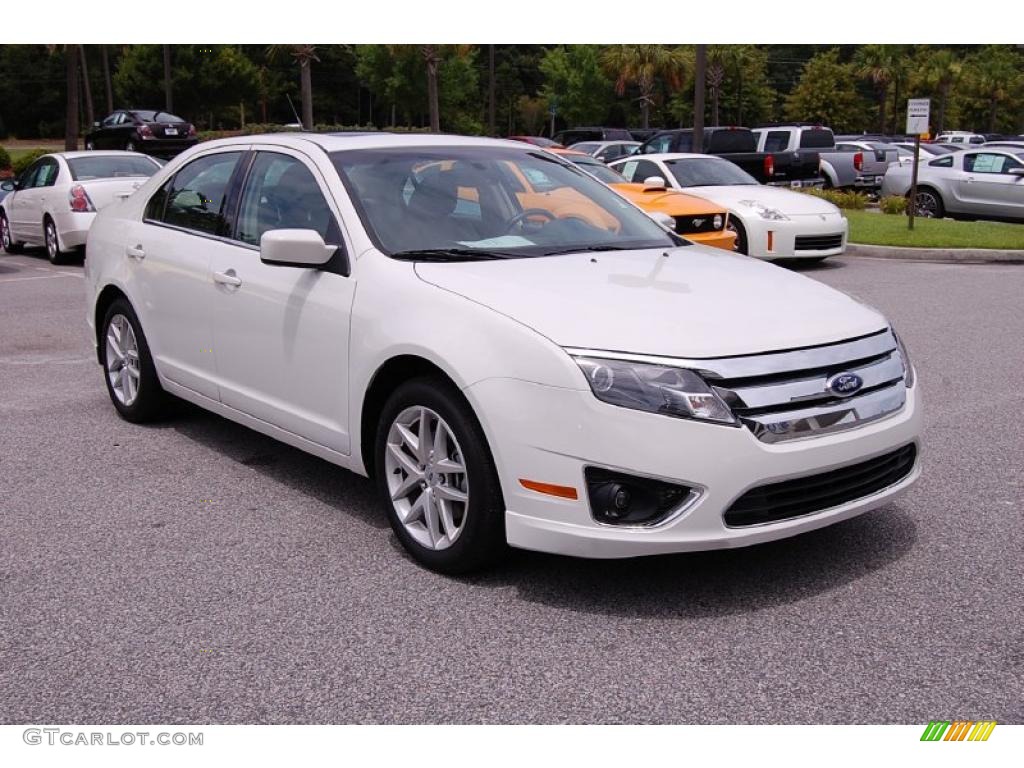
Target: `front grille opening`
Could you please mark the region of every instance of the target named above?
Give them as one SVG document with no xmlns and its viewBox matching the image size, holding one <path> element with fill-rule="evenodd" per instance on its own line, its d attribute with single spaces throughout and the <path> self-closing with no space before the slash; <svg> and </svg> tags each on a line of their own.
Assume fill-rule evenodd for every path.
<svg viewBox="0 0 1024 768">
<path fill-rule="evenodd" d="M 694 491 L 691 487 L 595 467 L 586 467 L 585 476 L 592 515 L 596 521 L 610 525 L 647 526 L 659 523 L 684 504 Z"/>
<path fill-rule="evenodd" d="M 675 216 L 675 231 L 681 235 L 713 232 L 720 231 L 724 228 L 725 214 L 706 214 L 704 215 Z M 715 219 L 717 218 L 719 226 L 715 226 Z"/>
<path fill-rule="evenodd" d="M 863 498 L 896 484 L 911 473 L 916 459 L 916 445 L 910 444 L 896 450 L 869 460 L 827 472 L 760 486 L 749 490 L 733 503 L 725 513 L 724 519 L 727 526 L 738 527 L 770 523 L 815 513 Z"/>
<path fill-rule="evenodd" d="M 838 248 L 842 246 L 843 235 L 841 234 L 821 235 L 799 235 L 795 237 L 795 250 L 799 251 L 806 250 L 828 250 Z"/>
</svg>

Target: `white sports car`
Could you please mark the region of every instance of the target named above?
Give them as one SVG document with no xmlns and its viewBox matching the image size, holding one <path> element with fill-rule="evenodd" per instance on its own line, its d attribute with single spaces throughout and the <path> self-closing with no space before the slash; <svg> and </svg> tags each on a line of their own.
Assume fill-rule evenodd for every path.
<svg viewBox="0 0 1024 768">
<path fill-rule="evenodd" d="M 118 151 L 49 153 L 35 161 L 15 180 L 4 182 L 1 188 L 8 192 L 0 204 L 0 236 L 4 250 L 15 253 L 26 245 L 44 245 L 51 263 L 61 263 L 85 245 L 88 232 L 97 211 L 109 204 L 130 195 L 148 178 L 161 168 L 161 163 L 140 153 Z"/>
<path fill-rule="evenodd" d="M 643 182 L 652 177 L 660 177 L 671 187 L 716 203 L 728 209 L 730 227 L 737 232 L 736 250 L 751 256 L 764 259 L 798 258 L 808 260 L 819 260 L 844 253 L 849 223 L 836 206 L 817 197 L 761 184 L 742 169 L 727 160 L 712 156 L 688 153 L 646 155 L 619 160 L 609 165 L 633 182 Z"/>
</svg>

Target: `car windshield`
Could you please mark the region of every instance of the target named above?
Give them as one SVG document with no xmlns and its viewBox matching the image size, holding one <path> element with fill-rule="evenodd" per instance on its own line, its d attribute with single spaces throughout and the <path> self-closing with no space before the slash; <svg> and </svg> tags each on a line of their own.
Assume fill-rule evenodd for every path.
<svg viewBox="0 0 1024 768">
<path fill-rule="evenodd" d="M 604 164 L 589 157 L 582 158 L 570 157 L 571 161 L 576 165 L 592 175 L 600 181 L 606 184 L 624 183 L 625 179 L 621 174 Z"/>
<path fill-rule="evenodd" d="M 73 179 L 79 181 L 103 178 L 126 177 L 150 177 L 159 169 L 159 165 L 149 157 L 127 154 L 120 156 L 109 156 L 99 155 L 84 157 L 69 158 L 67 162 Z"/>
<path fill-rule="evenodd" d="M 185 123 L 183 119 L 175 115 L 162 111 L 136 110 L 131 113 L 144 122 L 158 122 Z"/>
<path fill-rule="evenodd" d="M 365 149 L 336 152 L 330 155 L 367 231 L 379 249 L 396 258 L 443 260 L 550 255 L 580 251 L 662 248 L 684 244 L 683 240 L 668 232 L 612 190 L 571 165 L 540 150 L 457 146 Z"/>
<path fill-rule="evenodd" d="M 758 181 L 733 163 L 726 160 L 711 158 L 685 158 L 687 159 L 666 160 L 665 165 L 681 187 L 711 186 L 758 185 Z"/>
</svg>

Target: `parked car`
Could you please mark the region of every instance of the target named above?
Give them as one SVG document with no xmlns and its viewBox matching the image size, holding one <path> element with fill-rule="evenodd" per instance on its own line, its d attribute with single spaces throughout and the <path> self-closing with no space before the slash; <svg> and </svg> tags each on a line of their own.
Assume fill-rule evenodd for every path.
<svg viewBox="0 0 1024 768">
<path fill-rule="evenodd" d="M 736 246 L 736 232 L 730 225 L 728 212 L 725 208 L 704 199 L 669 189 L 663 179 L 648 179 L 641 183 L 630 183 L 618 172 L 592 156 L 572 150 L 550 149 L 555 153 L 584 170 L 628 199 L 657 221 L 678 234 L 696 243 L 732 251 Z"/>
<path fill-rule="evenodd" d="M 699 154 L 674 153 L 670 154 L 636 156 L 611 163 L 611 167 L 621 172 L 628 181 L 641 182 L 656 177 L 668 181 L 673 188 L 705 199 L 729 209 L 729 226 L 737 233 L 736 251 L 762 259 L 800 259 L 817 261 L 844 253 L 849 223 L 836 206 L 820 198 L 760 183 L 740 168 L 723 159 Z"/>
<path fill-rule="evenodd" d="M 766 152 L 758 150 L 756 137 L 750 129 L 739 127 L 710 127 L 705 129 L 703 136 L 702 153 L 723 157 L 737 165 L 760 182 L 792 187 L 815 186 L 821 185 L 822 181 L 819 171 L 819 160 L 817 151 L 785 152 Z M 687 153 L 693 151 L 693 129 L 676 129 L 659 132 L 641 145 L 636 154 Z"/>
<path fill-rule="evenodd" d="M 560 147 L 563 145 L 549 138 L 538 136 L 524 136 L 509 136 L 508 139 L 536 145 L 543 148 Z"/>
<path fill-rule="evenodd" d="M 853 188 L 871 191 L 878 189 L 889 162 L 886 158 L 878 159 L 874 153 L 868 153 L 862 150 L 841 150 L 837 148 L 833 132 L 825 126 L 805 123 L 788 123 L 761 127 L 754 130 L 759 150 L 769 152 L 791 152 L 814 151 L 819 154 L 821 173 L 824 179 L 824 186 L 834 188 Z"/>
<path fill-rule="evenodd" d="M 915 210 L 918 216 L 941 218 L 948 215 L 957 218 L 979 218 L 1014 221 L 1024 221 L 1024 148 L 991 148 L 985 146 L 953 153 L 918 165 L 918 184 Z M 883 195 L 909 196 L 912 181 L 909 167 L 893 166 L 887 173 L 881 189 Z"/>
<path fill-rule="evenodd" d="M 934 138 L 935 143 L 956 145 L 959 150 L 971 145 L 976 145 L 985 144 L 986 138 L 984 135 L 961 131 L 947 131 L 941 133 Z"/>
<path fill-rule="evenodd" d="M 884 142 L 864 140 L 836 140 L 836 150 L 842 152 L 864 153 L 865 158 L 873 157 L 876 162 L 884 165 L 882 174 L 884 177 L 884 170 L 893 163 L 901 162 L 902 155 L 897 147 Z M 912 162 L 912 152 L 910 158 Z"/>
<path fill-rule="evenodd" d="M 85 138 L 86 150 L 115 149 L 140 152 L 166 157 L 171 157 L 196 144 L 198 140 L 194 126 L 178 116 L 158 110 L 122 110 L 114 112 L 93 125 L 93 129 Z"/>
<path fill-rule="evenodd" d="M 923 159 L 930 159 L 956 151 L 942 145 L 922 142 L 919 146 L 920 148 L 920 154 Z M 899 142 L 893 145 L 901 149 L 906 150 L 913 154 L 915 144 L 912 142 Z"/>
<path fill-rule="evenodd" d="M 630 128 L 628 130 L 633 140 L 642 143 L 664 129 L 661 128 Z"/>
<path fill-rule="evenodd" d="M 577 127 L 560 131 L 553 136 L 554 140 L 560 144 L 567 147 L 573 144 L 586 141 L 634 141 L 631 134 L 627 129 L 602 127 Z"/>
<path fill-rule="evenodd" d="M 371 476 L 396 537 L 420 563 L 446 573 L 490 564 L 506 546 L 588 557 L 623 557 L 754 544 L 822 527 L 889 503 L 916 481 L 922 416 L 912 365 L 891 326 L 879 312 L 807 276 L 688 242 L 661 227 L 621 196 L 560 159 L 514 142 L 455 136 L 279 134 L 210 141 L 174 159 L 125 202 L 100 213 L 90 233 L 85 275 L 91 328 L 111 403 L 126 421 L 141 422 L 165 415 L 166 395 L 175 395 L 353 471 Z M 607 227 L 519 204 L 523 177 L 547 194 L 566 189 L 602 211 Z"/>
<path fill-rule="evenodd" d="M 17 179 L 3 182 L 0 188 L 7 193 L 0 203 L 0 236 L 4 250 L 17 253 L 26 245 L 44 245 L 51 263 L 62 263 L 85 245 L 89 229 L 98 211 L 132 193 L 161 167 L 155 160 L 142 154 L 117 151 L 98 152 L 69 152 L 44 155 L 29 166 Z"/>
<path fill-rule="evenodd" d="M 1014 149 L 1024 149 L 1024 139 L 1017 140 L 1015 139 L 1005 139 L 1007 140 L 991 141 L 986 142 L 982 147 L 986 149 L 993 148 Z"/>
<path fill-rule="evenodd" d="M 569 148 L 588 154 L 603 162 L 610 162 L 634 154 L 641 143 L 636 141 L 611 141 L 607 142 L 581 142 L 574 144 Z"/>
</svg>

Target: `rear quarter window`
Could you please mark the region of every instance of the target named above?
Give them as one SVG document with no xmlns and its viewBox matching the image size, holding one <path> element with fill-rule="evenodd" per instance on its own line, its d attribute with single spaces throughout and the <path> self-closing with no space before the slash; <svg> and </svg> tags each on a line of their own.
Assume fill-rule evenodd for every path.
<svg viewBox="0 0 1024 768">
<path fill-rule="evenodd" d="M 832 148 L 835 144 L 834 136 L 831 130 L 827 129 L 806 129 L 801 132 L 799 148 L 814 149 Z"/>
<path fill-rule="evenodd" d="M 715 154 L 756 152 L 756 139 L 750 130 L 723 130 L 711 133 L 704 151 Z"/>
</svg>

